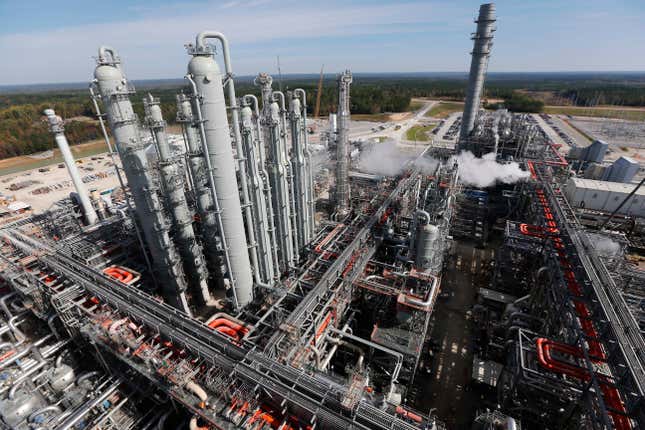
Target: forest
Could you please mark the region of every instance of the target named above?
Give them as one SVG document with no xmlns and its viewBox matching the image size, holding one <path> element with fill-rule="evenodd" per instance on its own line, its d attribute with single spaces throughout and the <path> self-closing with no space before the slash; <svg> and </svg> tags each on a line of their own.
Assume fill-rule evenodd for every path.
<svg viewBox="0 0 645 430">
<path fill-rule="evenodd" d="M 71 144 L 77 144 L 100 137 L 98 125 L 94 115 L 92 103 L 86 90 L 75 89 L 38 92 L 16 92 L 0 94 L 0 159 L 52 149 L 53 142 L 41 112 L 46 108 L 52 107 L 65 119 L 67 137 Z M 645 106 L 645 79 L 641 76 L 582 76 L 563 74 L 490 74 L 486 84 L 484 99 L 503 99 L 507 109 L 524 112 L 540 112 L 545 103 L 532 97 L 532 92 L 547 91 L 574 105 L 585 106 L 608 104 L 631 106 Z M 375 114 L 387 112 L 400 112 L 409 110 L 412 97 L 428 97 L 460 101 L 465 98 L 466 84 L 465 76 L 458 74 L 454 76 L 412 75 L 365 75 L 355 74 L 351 92 L 351 111 L 357 114 Z M 164 116 L 168 123 L 174 123 L 176 113 L 175 94 L 183 89 L 182 81 L 171 81 L 162 83 L 142 83 L 136 96 L 131 98 L 136 112 L 141 119 L 143 112 L 142 97 L 148 92 L 161 99 Z M 285 92 L 299 87 L 306 90 L 309 115 L 313 114 L 318 81 L 317 77 L 309 75 L 301 77 L 284 77 L 281 83 L 274 79 L 274 88 L 282 88 Z M 323 117 L 335 110 L 337 99 L 335 78 L 330 75 L 324 77 L 320 113 Z M 236 80 L 236 92 L 238 96 L 251 93 L 259 96 L 259 89 L 253 85 L 252 77 L 241 77 Z"/>
</svg>

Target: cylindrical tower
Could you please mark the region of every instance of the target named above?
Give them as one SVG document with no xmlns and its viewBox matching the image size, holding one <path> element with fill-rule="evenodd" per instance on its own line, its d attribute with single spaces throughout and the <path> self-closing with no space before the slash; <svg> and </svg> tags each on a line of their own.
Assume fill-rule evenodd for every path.
<svg viewBox="0 0 645 430">
<path fill-rule="evenodd" d="M 234 157 L 223 86 L 223 77 L 219 67 L 213 57 L 213 51 L 203 40 L 208 37 L 215 37 L 223 41 L 225 60 L 228 64 L 228 45 L 223 35 L 215 32 L 205 32 L 198 35 L 196 46 L 188 49 L 192 57 L 188 65 L 188 73 L 195 83 L 200 97 L 198 101 L 204 120 L 204 131 L 210 162 L 213 168 L 214 184 L 218 202 L 222 227 L 222 233 L 226 240 L 229 265 L 229 275 L 234 286 L 238 306 L 244 306 L 253 299 L 253 284 L 247 237 L 245 229 L 236 172 L 236 162 Z"/>
<path fill-rule="evenodd" d="M 170 304 L 190 314 L 185 294 L 187 286 L 180 258 L 169 235 L 170 223 L 164 213 L 162 203 L 159 198 L 157 186 L 152 177 L 146 154 L 145 147 L 141 139 L 138 120 L 128 96 L 134 93 L 134 89 L 129 83 L 122 72 L 120 60 L 114 49 L 107 47 L 100 47 L 94 76 L 116 144 L 128 182 L 129 189 L 134 199 L 138 221 L 142 228 L 145 240 L 152 258 L 156 278 L 164 296 Z"/>
<path fill-rule="evenodd" d="M 417 230 L 416 257 L 415 264 L 418 269 L 423 270 L 430 268 L 432 266 L 437 250 L 437 242 L 439 235 L 439 230 L 434 224 L 418 224 Z"/>
<path fill-rule="evenodd" d="M 166 126 L 158 99 L 149 94 L 144 99 L 145 121 L 151 132 L 159 153 L 159 165 L 164 191 L 166 205 L 172 214 L 176 241 L 184 264 L 184 268 L 190 285 L 203 304 L 208 304 L 211 299 L 207 281 L 208 273 L 200 245 L 196 241 L 193 225 L 193 215 L 186 199 L 185 191 L 184 172 L 179 169 L 180 164 L 178 159 L 172 153 L 166 132 Z"/>
<path fill-rule="evenodd" d="M 268 150 L 266 162 L 268 169 L 272 198 L 272 205 L 274 212 L 274 222 L 276 229 L 276 239 L 281 273 L 287 270 L 295 264 L 292 233 L 289 186 L 286 167 L 287 163 L 287 158 L 285 146 L 286 142 L 283 136 L 281 112 L 280 107 L 273 96 L 273 92 L 271 88 L 272 80 L 271 76 L 265 73 L 260 73 L 255 80 L 256 85 L 260 85 L 262 97 L 262 124 L 264 128 Z"/>
<path fill-rule="evenodd" d="M 241 111 L 242 142 L 247 165 L 247 171 L 249 175 L 250 191 L 250 197 L 254 209 L 253 213 L 255 233 L 258 244 L 258 265 L 259 277 L 263 283 L 272 285 L 275 277 L 272 245 L 270 235 L 271 227 L 269 223 L 265 190 L 264 178 L 262 174 L 263 166 L 260 165 L 258 152 L 261 144 L 260 130 L 257 126 L 258 118 L 254 116 L 254 112 L 246 100 L 252 100 L 258 113 L 257 100 L 253 96 L 246 96 L 244 100 Z"/>
<path fill-rule="evenodd" d="M 84 184 L 81 178 L 64 132 L 64 125 L 62 119 L 56 115 L 53 109 L 47 109 L 43 112 L 47 117 L 51 131 L 60 150 L 66 166 L 79 198 L 80 203 L 86 223 L 90 225 L 97 223 L 97 214 L 92 204 Z"/>
<path fill-rule="evenodd" d="M 472 38 L 474 42 L 468 85 L 461 126 L 460 137 L 460 141 L 467 139 L 473 129 L 478 111 L 480 107 L 481 95 L 483 87 L 492 45 L 495 28 L 495 5 L 492 3 L 480 5 L 478 20 L 474 21 L 477 23 L 477 29 Z M 465 145 L 460 143 L 460 148 L 465 150 Z"/>
<path fill-rule="evenodd" d="M 350 207 L 349 165 L 349 132 L 350 110 L 350 86 L 353 80 L 351 72 L 348 69 L 338 76 L 337 82 L 338 84 L 338 127 L 336 161 L 336 215 L 338 219 L 342 219 L 349 213 Z"/>
<path fill-rule="evenodd" d="M 199 134 L 197 121 L 193 114 L 190 98 L 180 93 L 177 97 L 177 121 L 183 124 L 184 136 L 187 145 L 190 170 L 201 228 L 201 233 L 204 254 L 209 272 L 212 278 L 221 283 L 223 270 L 222 269 L 221 249 L 222 249 L 220 234 L 208 177 L 206 162 L 202 148 L 202 144 Z"/>
<path fill-rule="evenodd" d="M 306 144 L 306 132 L 303 126 L 304 121 L 301 102 L 297 95 L 299 93 L 293 92 L 290 97 L 289 116 L 291 136 L 291 164 L 293 171 L 293 193 L 295 201 L 296 223 L 296 227 L 297 233 L 300 238 L 299 242 L 303 247 L 310 242 L 312 230 L 311 225 L 311 217 L 309 205 L 311 198 L 309 190 L 309 160 L 307 156 L 308 151 L 305 146 Z"/>
</svg>

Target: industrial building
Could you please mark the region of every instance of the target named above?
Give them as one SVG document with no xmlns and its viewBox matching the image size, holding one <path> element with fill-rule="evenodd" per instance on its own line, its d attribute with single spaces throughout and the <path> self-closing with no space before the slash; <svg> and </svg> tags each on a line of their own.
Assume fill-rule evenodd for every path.
<svg viewBox="0 0 645 430">
<path fill-rule="evenodd" d="M 632 195 L 630 195 L 635 188 L 635 184 L 594 180 L 579 178 L 570 178 L 567 182 L 564 192 L 568 200 L 572 206 L 589 210 L 611 213 L 618 209 L 617 214 L 643 218 L 645 217 L 645 189 L 640 188 Z"/>
<path fill-rule="evenodd" d="M 108 202 L 88 193 L 75 170 L 62 121 L 51 109 L 45 113 L 76 188 L 75 198 L 64 199 L 44 213 L 0 225 L 0 428 L 20 430 L 141 429 L 399 429 L 637 429 L 645 427 L 645 274 L 624 257 L 635 229 L 611 232 L 580 222 L 590 209 L 603 221 L 614 206 L 595 196 L 580 209 L 587 180 L 572 178 L 569 164 L 531 115 L 479 110 L 496 19 L 494 4 L 480 7 L 460 138 L 456 147 L 427 147 L 405 161 L 397 175 L 364 174 L 351 159 L 351 87 L 354 77 L 348 69 L 337 76 L 337 111 L 326 134 L 333 150 L 327 178 L 314 170 L 307 128 L 308 103 L 305 90 L 278 91 L 266 72 L 254 78 L 259 95 L 236 93 L 232 53 L 226 36 L 216 31 L 199 32 L 188 48 L 186 83 L 176 98 L 182 145 L 173 144 L 160 102 L 153 94 L 139 95 L 126 75 L 127 65 L 112 46 L 100 46 L 89 93 L 112 157 L 122 160 L 117 172 L 122 186 Z M 462 181 L 458 154 L 462 150 L 492 155 L 491 162 L 519 167 L 520 177 L 484 188 Z M 633 220 L 642 216 L 642 202 L 637 193 L 623 214 Z M 478 253 L 491 255 L 485 264 L 463 263 Z M 144 117 L 136 115 L 132 100 L 143 99 Z M 610 253 L 600 251 L 606 241 L 620 244 Z"/>
</svg>

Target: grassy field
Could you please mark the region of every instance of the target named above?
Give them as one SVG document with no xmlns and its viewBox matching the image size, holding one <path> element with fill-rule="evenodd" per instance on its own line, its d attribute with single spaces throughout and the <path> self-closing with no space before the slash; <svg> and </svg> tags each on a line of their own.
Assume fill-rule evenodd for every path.
<svg viewBox="0 0 645 430">
<path fill-rule="evenodd" d="M 632 109 L 605 107 L 595 107 L 591 108 L 566 106 L 544 106 L 544 112 L 550 114 L 560 114 L 576 116 L 582 116 L 608 118 L 615 118 L 634 121 L 645 121 L 645 109 Z"/>
<path fill-rule="evenodd" d="M 0 176 L 18 173 L 24 171 L 57 164 L 62 162 L 62 157 L 59 150 L 55 148 L 53 157 L 40 159 L 32 158 L 28 156 L 23 156 L 0 160 Z M 102 139 L 82 144 L 71 146 L 71 151 L 76 159 L 92 156 L 98 154 L 107 152 L 106 142 Z"/>
<path fill-rule="evenodd" d="M 421 142 L 426 142 L 430 140 L 429 133 L 436 127 L 436 123 L 424 126 L 420 125 L 416 125 L 410 128 L 406 132 L 406 139 L 413 141 L 415 140 Z"/>
<path fill-rule="evenodd" d="M 451 102 L 441 102 L 434 106 L 427 112 L 425 116 L 429 117 L 440 118 L 447 118 L 451 114 L 463 110 L 463 103 Z"/>
</svg>

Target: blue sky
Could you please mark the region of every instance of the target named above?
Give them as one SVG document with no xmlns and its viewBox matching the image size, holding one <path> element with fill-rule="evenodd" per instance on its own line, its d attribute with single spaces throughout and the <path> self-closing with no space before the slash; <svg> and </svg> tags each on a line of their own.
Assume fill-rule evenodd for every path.
<svg viewBox="0 0 645 430">
<path fill-rule="evenodd" d="M 197 31 L 208 29 L 225 32 L 230 40 L 235 73 L 239 75 L 255 74 L 260 71 L 276 73 L 276 56 L 280 55 L 283 73 L 318 73 L 322 64 L 329 73 L 349 68 L 356 72 L 378 72 L 467 71 L 472 44 L 468 37 L 475 27 L 473 19 L 481 2 L 472 0 L 385 1 L 377 0 L 246 0 L 164 0 L 148 1 L 102 0 L 0 0 L 0 84 L 79 82 L 90 79 L 98 45 L 105 44 L 115 47 L 120 53 L 130 79 L 181 78 L 188 60 L 183 44 L 193 41 Z M 645 0 L 501 0 L 496 2 L 498 23 L 489 71 L 645 71 Z"/>
</svg>

